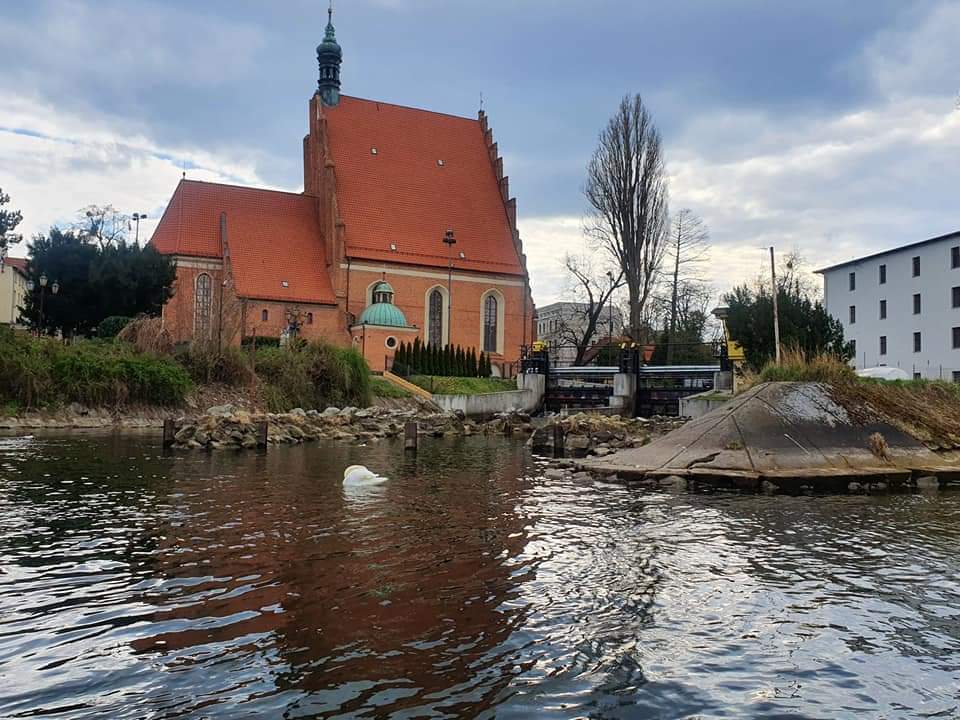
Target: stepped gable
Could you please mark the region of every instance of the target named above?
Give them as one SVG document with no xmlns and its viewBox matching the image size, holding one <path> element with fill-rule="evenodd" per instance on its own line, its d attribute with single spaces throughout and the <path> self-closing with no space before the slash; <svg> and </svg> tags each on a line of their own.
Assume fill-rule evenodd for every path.
<svg viewBox="0 0 960 720">
<path fill-rule="evenodd" d="M 446 229 L 455 230 L 454 268 L 515 275 L 524 274 L 524 264 L 515 227 L 516 203 L 508 197 L 508 184 L 483 114 L 477 120 L 341 95 L 337 106 L 323 108 L 327 129 L 327 139 L 336 174 L 337 207 L 345 228 L 346 254 L 355 258 L 447 268 L 447 248 L 442 241 Z"/>
<path fill-rule="evenodd" d="M 271 190 L 196 181 L 183 179 L 179 184 L 151 240 L 160 253 L 181 256 L 222 259 L 226 252 L 221 237 L 221 216 L 225 214 L 228 258 L 238 296 L 254 299 L 321 304 L 335 304 L 336 300 L 326 268 L 326 258 L 318 219 L 317 199 L 310 196 Z"/>
</svg>

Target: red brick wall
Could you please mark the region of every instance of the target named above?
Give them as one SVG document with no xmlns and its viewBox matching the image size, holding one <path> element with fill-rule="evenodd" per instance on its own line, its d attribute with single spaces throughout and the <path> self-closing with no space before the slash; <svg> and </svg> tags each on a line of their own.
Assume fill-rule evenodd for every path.
<svg viewBox="0 0 960 720">
<path fill-rule="evenodd" d="M 454 279 L 452 286 L 452 301 L 451 343 L 480 350 L 482 343 L 482 322 L 481 299 L 488 290 L 498 290 L 503 299 L 503 355 L 495 356 L 493 360 L 514 363 L 519 359 L 520 347 L 525 341 L 529 343 L 532 308 L 527 306 L 527 328 L 524 334 L 524 286 L 506 284 L 504 280 L 520 281 L 519 278 L 505 278 L 474 273 L 458 273 L 454 275 L 463 274 L 477 279 L 470 282 Z M 429 277 L 396 274 L 390 269 L 417 270 L 408 266 L 386 266 L 386 279 L 395 289 L 394 304 L 403 311 L 409 324 L 418 326 L 420 340 L 427 341 L 425 302 L 427 290 L 435 286 L 447 287 L 446 273 L 429 270 L 424 271 Z M 368 287 L 383 277 L 383 272 L 358 269 L 351 267 L 349 282 L 349 311 L 358 318 L 367 304 Z"/>
<path fill-rule="evenodd" d="M 387 347 L 386 341 L 389 337 L 393 337 L 399 342 L 411 343 L 418 333 L 414 331 L 397 328 L 389 328 L 370 326 L 354 326 L 351 331 L 353 337 L 352 342 L 356 349 L 362 353 L 372 371 L 381 372 L 391 368 L 396 349 Z"/>
</svg>

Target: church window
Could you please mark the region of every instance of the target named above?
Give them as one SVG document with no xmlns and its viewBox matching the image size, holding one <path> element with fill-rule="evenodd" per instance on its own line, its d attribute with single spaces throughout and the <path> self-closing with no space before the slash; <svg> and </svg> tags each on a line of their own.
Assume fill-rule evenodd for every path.
<svg viewBox="0 0 960 720">
<path fill-rule="evenodd" d="M 202 273 L 197 276 L 196 282 L 195 299 L 195 335 L 202 338 L 209 338 L 212 295 L 212 283 L 210 275 L 206 273 Z"/>
<path fill-rule="evenodd" d="M 483 347 L 484 352 L 494 353 L 498 352 L 497 342 L 498 336 L 498 302 L 496 297 L 491 294 L 484 299 L 484 324 Z"/>
<path fill-rule="evenodd" d="M 313 323 L 313 314 L 312 312 L 308 312 L 306 316 L 306 321 L 308 325 L 312 325 Z"/>
<path fill-rule="evenodd" d="M 267 309 L 263 309 L 261 313 L 261 318 L 262 322 L 267 322 L 269 316 L 268 311 Z"/>
<path fill-rule="evenodd" d="M 429 300 L 428 344 L 434 345 L 438 345 L 442 344 L 443 330 L 442 326 L 443 306 L 443 295 L 439 289 L 435 289 L 430 293 Z"/>
</svg>

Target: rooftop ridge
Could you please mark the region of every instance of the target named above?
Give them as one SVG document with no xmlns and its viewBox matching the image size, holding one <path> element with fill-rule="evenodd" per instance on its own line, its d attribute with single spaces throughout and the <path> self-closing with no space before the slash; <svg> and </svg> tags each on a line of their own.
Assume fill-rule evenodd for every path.
<svg viewBox="0 0 960 720">
<path fill-rule="evenodd" d="M 475 123 L 480 123 L 477 118 L 423 108 L 367 98 L 343 94 L 340 98 L 345 98 L 368 103 L 391 106 L 397 108 L 457 119 L 464 120 Z"/>
<path fill-rule="evenodd" d="M 306 197 L 315 198 L 317 196 L 303 192 L 299 192 L 284 190 L 279 190 L 274 188 L 223 182 L 185 178 L 181 178 L 181 183 L 199 184 L 260 192 L 266 192 L 289 195 L 297 197 Z"/>
<path fill-rule="evenodd" d="M 940 235 L 922 240 L 916 241 L 885 250 L 875 252 L 860 256 L 852 259 L 814 270 L 815 275 L 843 267 L 918 247 L 927 244 L 955 238 L 960 238 L 960 229 Z"/>
</svg>

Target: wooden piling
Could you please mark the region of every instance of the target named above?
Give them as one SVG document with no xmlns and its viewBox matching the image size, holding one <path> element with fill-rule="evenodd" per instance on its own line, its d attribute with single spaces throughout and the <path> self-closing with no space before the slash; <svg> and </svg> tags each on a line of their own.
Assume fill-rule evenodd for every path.
<svg viewBox="0 0 960 720">
<path fill-rule="evenodd" d="M 406 422 L 404 428 L 404 449 L 409 451 L 416 452 L 418 448 L 419 429 L 416 421 Z"/>
<path fill-rule="evenodd" d="M 165 448 L 173 445 L 175 440 L 175 426 L 173 418 L 165 418 L 163 422 L 163 437 L 162 444 Z"/>
<path fill-rule="evenodd" d="M 268 445 L 268 421 L 261 421 L 256 424 L 257 447 L 260 448 L 266 449 Z"/>
<path fill-rule="evenodd" d="M 553 454 L 555 458 L 563 457 L 564 449 L 564 432 L 563 427 L 558 421 L 553 427 Z"/>
</svg>

